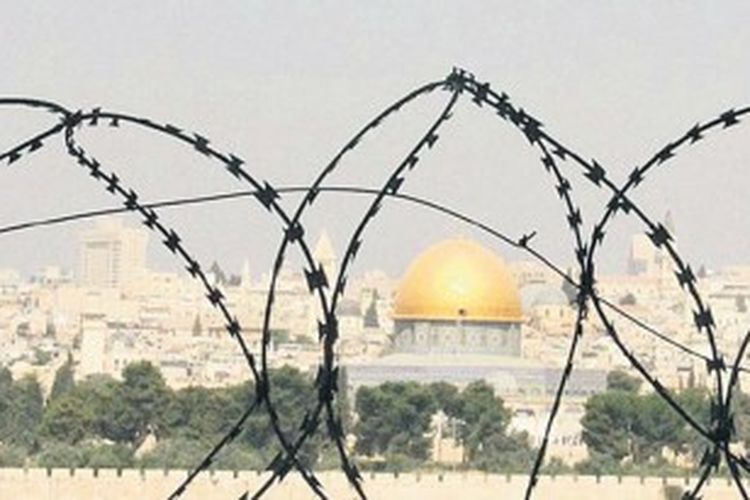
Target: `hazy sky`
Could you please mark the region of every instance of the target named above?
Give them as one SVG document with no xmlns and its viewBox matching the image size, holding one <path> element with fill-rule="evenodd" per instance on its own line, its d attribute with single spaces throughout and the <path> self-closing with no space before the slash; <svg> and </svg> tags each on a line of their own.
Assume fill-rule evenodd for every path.
<svg viewBox="0 0 750 500">
<path fill-rule="evenodd" d="M 597 158 L 618 180 L 696 122 L 710 119 L 728 108 L 750 105 L 750 2 L 584 1 L 464 2 L 448 1 L 290 2 L 20 2 L 4 0 L 0 20 L 0 95 L 44 97 L 77 109 L 101 106 L 174 123 L 209 136 L 214 144 L 245 159 L 250 172 L 277 185 L 306 185 L 354 132 L 382 108 L 424 82 L 444 77 L 455 64 L 468 68 L 543 122 L 548 132 L 587 157 Z M 465 211 L 516 237 L 535 228 L 537 247 L 565 266 L 571 259 L 570 239 L 551 180 L 538 165 L 538 154 L 513 129 L 468 101 L 460 103 L 437 148 L 424 158 L 402 189 Z M 636 190 L 635 199 L 657 218 L 671 208 L 678 228 L 678 245 L 690 263 L 715 266 L 750 261 L 750 234 L 746 217 L 750 124 L 711 138 L 675 159 Z M 80 132 L 80 140 L 103 163 L 150 200 L 242 188 L 216 166 L 171 141 L 123 127 L 117 131 L 104 127 Z M 69 159 L 57 139 L 41 151 L 3 171 L 4 201 L 0 224 L 109 205 L 116 201 Z M 279 222 L 250 200 L 165 212 L 200 259 L 217 259 L 233 270 L 246 258 L 255 274 L 264 270 L 279 238 Z M 465 227 L 419 209 L 391 201 L 368 231 L 356 270 L 379 267 L 397 275 L 416 252 L 439 239 L 458 234 L 479 238 L 511 260 L 520 256 Z M 380 185 L 436 115 L 448 96 L 439 92 L 405 109 L 350 156 L 330 184 Z M 15 266 L 27 271 L 49 263 L 74 264 L 76 235 L 85 223 L 1 237 L 0 267 Z M 307 214 L 310 237 L 326 226 L 340 249 L 366 207 L 366 199 L 331 194 Z M 51 115 L 8 108 L 0 110 L 0 144 L 3 148 L 52 123 Z M 641 228 L 636 222 L 618 219 L 603 249 L 602 265 L 610 270 L 624 265 L 629 235 Z M 584 222 L 591 225 L 607 200 L 586 184 L 577 183 L 573 194 L 584 207 Z M 171 258 L 153 244 L 153 258 L 167 266 Z M 576 180 L 580 173 L 571 165 L 565 170 Z M 284 200 L 291 210 L 297 199 Z"/>
</svg>

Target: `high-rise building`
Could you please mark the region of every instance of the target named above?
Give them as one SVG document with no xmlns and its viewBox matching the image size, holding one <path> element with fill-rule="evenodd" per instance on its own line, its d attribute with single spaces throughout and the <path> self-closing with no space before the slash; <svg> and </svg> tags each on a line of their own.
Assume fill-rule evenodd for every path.
<svg viewBox="0 0 750 500">
<path fill-rule="evenodd" d="M 148 241 L 148 232 L 141 228 L 132 228 L 124 226 L 120 219 L 100 219 L 94 227 L 84 232 L 80 238 L 79 259 L 79 281 L 85 285 L 118 288 L 131 282 L 145 271 L 146 249 Z"/>
</svg>

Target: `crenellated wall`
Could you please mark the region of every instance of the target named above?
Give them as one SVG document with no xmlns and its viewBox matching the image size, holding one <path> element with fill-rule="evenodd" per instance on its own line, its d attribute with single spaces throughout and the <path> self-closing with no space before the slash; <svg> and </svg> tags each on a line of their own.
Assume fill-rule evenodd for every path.
<svg viewBox="0 0 750 500">
<path fill-rule="evenodd" d="M 85 469 L 0 469 L 0 499 L 47 500 L 134 500 L 165 499 L 186 475 L 186 471 L 137 470 Z M 475 472 L 462 473 L 432 474 L 365 474 L 367 494 L 372 499 L 487 500 L 522 498 L 528 478 L 522 475 L 491 475 Z M 539 481 L 535 499 L 574 500 L 612 500 L 616 499 L 665 500 L 665 485 L 685 486 L 685 478 L 564 476 L 542 476 Z M 237 472 L 220 471 L 199 476 L 187 491 L 183 498 L 190 499 L 237 498 L 247 490 L 253 491 L 267 475 L 249 471 Z M 263 497 L 273 500 L 290 500 L 314 498 L 301 479 L 293 474 Z M 319 472 L 318 477 L 324 485 L 330 498 L 347 500 L 356 498 L 343 475 L 337 472 Z M 712 480 L 703 491 L 703 497 L 712 500 L 737 499 L 736 488 L 724 478 Z"/>
</svg>

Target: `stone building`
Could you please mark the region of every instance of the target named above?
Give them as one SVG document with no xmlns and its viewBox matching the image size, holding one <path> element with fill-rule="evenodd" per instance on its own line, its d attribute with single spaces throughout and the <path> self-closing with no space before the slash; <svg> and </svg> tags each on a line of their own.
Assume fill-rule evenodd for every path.
<svg viewBox="0 0 750 500">
<path fill-rule="evenodd" d="M 399 353 L 434 354 L 486 354 L 518 357 L 521 353 L 521 306 L 518 292 L 512 276 L 501 258 L 472 240 L 457 238 L 441 242 L 427 249 L 412 262 L 399 285 L 394 306 L 394 350 Z"/>
</svg>

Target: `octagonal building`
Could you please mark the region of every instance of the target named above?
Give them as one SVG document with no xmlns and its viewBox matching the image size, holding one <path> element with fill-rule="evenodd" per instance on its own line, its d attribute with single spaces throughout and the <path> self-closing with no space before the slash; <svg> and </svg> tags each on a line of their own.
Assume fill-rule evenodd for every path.
<svg viewBox="0 0 750 500">
<path fill-rule="evenodd" d="M 472 240 L 461 237 L 440 242 L 430 247 L 413 260 L 403 277 L 397 291 L 394 306 L 394 352 L 418 354 L 475 354 L 517 357 L 521 356 L 521 305 L 518 290 L 510 271 L 500 257 Z"/>
</svg>

